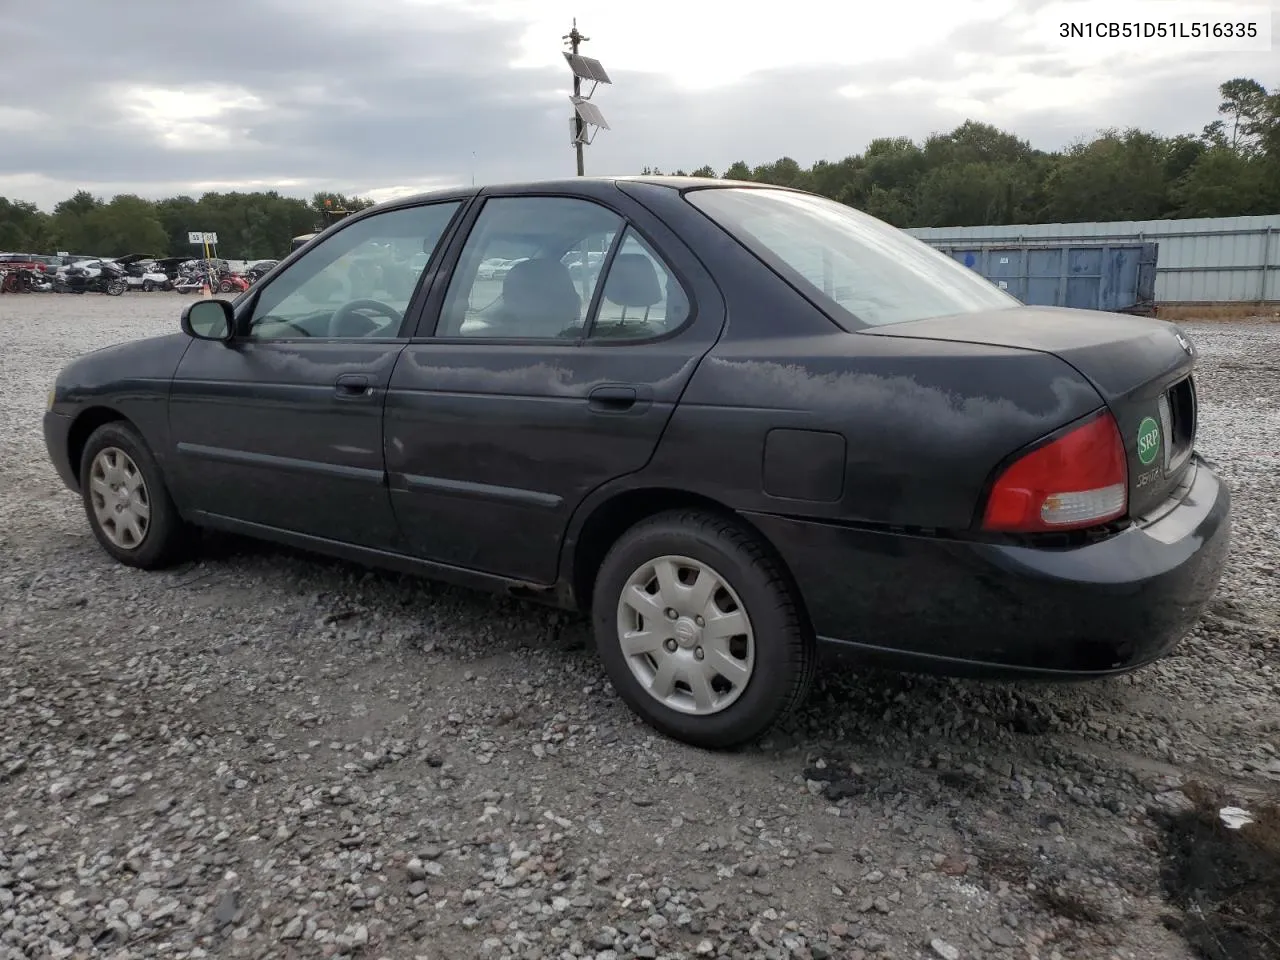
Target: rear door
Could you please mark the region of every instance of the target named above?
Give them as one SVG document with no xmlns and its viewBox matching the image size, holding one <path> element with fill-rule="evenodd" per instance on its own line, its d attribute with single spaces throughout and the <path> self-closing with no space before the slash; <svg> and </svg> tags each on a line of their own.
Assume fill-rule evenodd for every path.
<svg viewBox="0 0 1280 960">
<path fill-rule="evenodd" d="M 467 235 L 451 256 L 452 277 L 427 306 L 423 327 L 401 355 L 389 384 L 385 422 L 386 457 L 393 507 L 411 552 L 433 561 L 532 582 L 551 583 L 556 577 L 559 548 L 569 518 L 584 497 L 603 483 L 645 467 L 697 362 L 715 342 L 724 320 L 723 303 L 700 263 L 668 228 L 611 184 L 585 184 L 581 195 L 513 191 L 490 193 L 472 216 Z"/>
</svg>

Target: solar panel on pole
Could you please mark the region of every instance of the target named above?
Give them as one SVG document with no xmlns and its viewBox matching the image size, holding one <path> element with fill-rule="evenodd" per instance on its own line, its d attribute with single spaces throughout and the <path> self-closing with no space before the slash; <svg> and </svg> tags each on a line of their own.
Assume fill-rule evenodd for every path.
<svg viewBox="0 0 1280 960">
<path fill-rule="evenodd" d="M 564 56 L 569 65 L 573 75 L 581 79 L 591 80 L 593 79 L 583 56 L 567 51 L 563 51 Z"/>
<path fill-rule="evenodd" d="M 599 108 L 592 103 L 581 98 L 571 98 L 575 110 L 585 123 L 607 130 L 611 129 Z"/>
<path fill-rule="evenodd" d="M 585 67 L 589 72 L 589 79 L 599 83 L 611 84 L 611 79 L 600 61 L 594 58 L 583 56 L 581 58 Z"/>
<path fill-rule="evenodd" d="M 578 31 L 575 18 L 572 29 L 563 39 L 568 42 L 570 49 L 562 52 L 573 75 L 573 90 L 570 99 L 574 106 L 574 113 L 570 120 L 571 126 L 571 142 L 575 149 L 578 176 L 584 176 L 583 148 L 593 138 L 586 136 L 586 126 L 593 126 L 598 129 L 611 129 L 599 109 L 589 102 L 597 84 L 612 84 L 611 79 L 602 64 L 594 58 L 584 56 L 579 53 L 579 45 L 589 39 Z M 592 84 L 592 88 L 583 95 L 582 84 L 584 80 Z"/>
</svg>

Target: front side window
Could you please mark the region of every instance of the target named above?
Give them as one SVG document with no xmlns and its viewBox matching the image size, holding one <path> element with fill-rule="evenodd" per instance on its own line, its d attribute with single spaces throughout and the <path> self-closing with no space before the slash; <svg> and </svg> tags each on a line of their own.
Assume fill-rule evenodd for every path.
<svg viewBox="0 0 1280 960">
<path fill-rule="evenodd" d="M 270 282 L 257 299 L 249 324 L 248 337 L 258 339 L 313 337 L 329 338 L 396 337 L 419 280 L 461 203 L 451 201 L 388 211 L 354 222 L 322 241 Z"/>
<path fill-rule="evenodd" d="M 851 329 L 1019 306 L 1018 301 L 966 267 L 906 233 L 853 208 L 825 198 L 779 190 L 747 188 L 717 188 L 692 191 L 686 197 L 695 206 L 817 303 L 844 327 Z"/>
<path fill-rule="evenodd" d="M 591 201 L 565 197 L 506 197 L 487 200 L 465 244 L 445 299 L 437 334 L 442 337 L 509 338 L 525 339 L 580 338 L 606 252 L 623 223 L 619 216 Z"/>
</svg>

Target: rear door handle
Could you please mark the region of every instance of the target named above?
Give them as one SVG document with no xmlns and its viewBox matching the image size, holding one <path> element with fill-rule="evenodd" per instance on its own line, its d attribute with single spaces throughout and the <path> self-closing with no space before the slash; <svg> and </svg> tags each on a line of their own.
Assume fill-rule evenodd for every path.
<svg viewBox="0 0 1280 960">
<path fill-rule="evenodd" d="M 638 413 L 648 408 L 652 401 L 652 387 L 646 384 L 610 384 L 599 386 L 591 390 L 588 395 L 589 408 L 592 412 L 604 414 Z"/>
<path fill-rule="evenodd" d="M 335 384 L 335 391 L 340 398 L 354 398 L 366 396 L 371 394 L 368 377 L 360 375 L 348 374 L 339 377 Z"/>
</svg>

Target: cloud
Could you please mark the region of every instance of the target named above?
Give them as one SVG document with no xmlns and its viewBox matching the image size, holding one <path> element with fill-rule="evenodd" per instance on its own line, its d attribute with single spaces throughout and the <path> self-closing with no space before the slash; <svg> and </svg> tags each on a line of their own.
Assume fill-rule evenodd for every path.
<svg viewBox="0 0 1280 960">
<path fill-rule="evenodd" d="M 222 0 L 208 24 L 171 0 L 130 0 L 127 16 L 102 17 L 98 0 L 62 0 L 57 16 L 9 18 L 0 67 L 0 194 L 48 205 L 82 187 L 102 195 L 130 191 L 152 196 L 209 189 L 270 188 L 303 195 L 325 188 L 384 197 L 450 183 L 571 175 L 568 86 L 561 41 L 579 4 L 550 0 Z M 634 173 L 647 164 L 667 168 L 768 162 L 786 154 L 805 164 L 859 152 L 875 137 L 905 135 L 918 139 L 971 118 L 992 122 L 1050 150 L 1103 127 L 1136 125 L 1166 133 L 1196 131 L 1216 115 L 1218 83 L 1243 74 L 1275 85 L 1273 52 L 1221 53 L 1156 42 L 1119 56 L 1099 41 L 1063 41 L 1051 35 L 1053 22 L 1079 8 L 1058 0 L 985 0 L 981 3 L 902 0 L 888 6 L 792 0 L 785 19 L 731 15 L 681 0 L 649 0 L 641 14 L 627 4 L 601 4 L 581 10 L 587 53 L 601 58 L 616 81 L 594 96 L 612 126 L 588 149 L 588 173 Z"/>
</svg>

